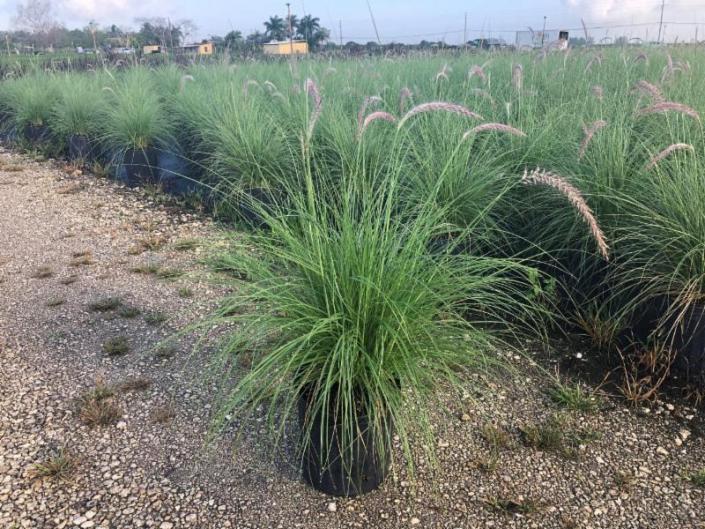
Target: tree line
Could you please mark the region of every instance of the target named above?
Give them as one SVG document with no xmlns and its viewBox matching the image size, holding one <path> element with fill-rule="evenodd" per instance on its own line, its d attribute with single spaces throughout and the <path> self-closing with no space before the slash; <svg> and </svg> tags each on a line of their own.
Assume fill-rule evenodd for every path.
<svg viewBox="0 0 705 529">
<path fill-rule="evenodd" d="M 138 30 L 125 29 L 113 24 L 102 28 L 94 21 L 82 28 L 68 29 L 55 18 L 52 0 L 24 0 L 19 3 L 13 23 L 15 29 L 0 33 L 8 52 L 17 51 L 76 48 L 93 49 L 106 49 L 118 47 L 141 47 L 150 43 L 170 47 L 177 47 L 188 43 L 198 28 L 190 18 L 174 21 L 161 17 L 135 19 Z M 320 19 L 312 15 L 283 17 L 276 15 L 263 22 L 263 31 L 255 31 L 245 37 L 241 31 L 233 30 L 223 36 L 213 35 L 208 40 L 213 41 L 217 48 L 236 52 L 257 47 L 266 42 L 294 39 L 307 41 L 311 50 L 317 50 L 329 39 L 330 31 L 320 25 Z"/>
</svg>

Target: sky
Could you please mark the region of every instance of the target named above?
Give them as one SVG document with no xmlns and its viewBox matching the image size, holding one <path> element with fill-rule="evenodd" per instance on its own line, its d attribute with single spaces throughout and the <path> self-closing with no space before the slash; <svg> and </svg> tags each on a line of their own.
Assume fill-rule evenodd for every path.
<svg viewBox="0 0 705 529">
<path fill-rule="evenodd" d="M 382 42 L 417 42 L 422 39 L 460 43 L 465 33 L 468 39 L 483 37 L 502 37 L 509 42 L 514 42 L 514 30 L 542 29 L 545 15 L 548 29 L 570 29 L 573 36 L 582 36 L 581 18 L 585 21 L 591 36 L 598 40 L 623 36 L 654 39 L 657 32 L 662 0 L 434 0 L 369 0 Z M 241 30 L 245 35 L 255 30 L 263 30 L 262 22 L 272 15 L 286 16 L 285 1 L 203 0 L 51 0 L 55 17 L 67 27 L 83 27 L 92 19 L 103 25 L 117 24 L 122 27 L 136 27 L 135 18 L 161 16 L 175 22 L 182 19 L 191 19 L 199 29 L 191 36 L 194 40 L 215 35 L 223 35 L 232 29 Z M 343 42 L 377 40 L 366 0 L 349 0 L 342 2 L 319 0 L 290 0 L 292 12 L 299 16 L 310 14 L 319 17 L 323 26 L 331 30 L 331 38 L 339 42 L 341 26 Z M 664 40 L 693 40 L 697 26 L 700 38 L 705 40 L 705 0 L 664 0 Z M 19 0 L 0 0 L 0 29 L 11 29 Z M 466 12 L 468 31 L 464 32 Z M 634 25 L 630 27 L 616 27 L 620 25 Z"/>
</svg>

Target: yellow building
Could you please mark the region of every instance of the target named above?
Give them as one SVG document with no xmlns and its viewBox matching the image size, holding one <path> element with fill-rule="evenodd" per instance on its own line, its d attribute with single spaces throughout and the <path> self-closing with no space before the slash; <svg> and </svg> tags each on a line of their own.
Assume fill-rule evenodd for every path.
<svg viewBox="0 0 705 529">
<path fill-rule="evenodd" d="M 265 54 L 272 55 L 291 55 L 308 54 L 309 50 L 307 41 L 303 40 L 294 40 L 292 41 L 274 41 L 263 44 L 263 50 Z"/>
<path fill-rule="evenodd" d="M 201 42 L 203 43 L 185 45 L 181 47 L 181 51 L 185 53 L 190 53 L 198 55 L 212 55 L 215 50 L 215 45 L 211 42 Z"/>
</svg>

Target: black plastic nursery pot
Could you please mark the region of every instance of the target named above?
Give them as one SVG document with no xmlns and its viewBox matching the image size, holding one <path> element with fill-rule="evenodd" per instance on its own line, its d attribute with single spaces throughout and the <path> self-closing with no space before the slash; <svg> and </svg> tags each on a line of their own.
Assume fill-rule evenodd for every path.
<svg viewBox="0 0 705 529">
<path fill-rule="evenodd" d="M 243 222 L 252 229 L 266 229 L 268 226 L 260 211 L 264 210 L 269 213 L 273 212 L 277 201 L 275 193 L 271 189 L 265 188 L 258 188 L 252 187 L 243 191 L 243 196 L 238 200 L 237 204 L 238 214 Z"/>
<path fill-rule="evenodd" d="M 117 178 L 129 187 L 135 187 L 155 180 L 155 171 L 158 164 L 158 152 L 155 148 L 137 149 L 131 148 L 126 150 L 123 156 L 122 162 L 117 174 Z"/>
<path fill-rule="evenodd" d="M 27 124 L 24 128 L 24 136 L 26 140 L 32 143 L 37 144 L 41 143 L 45 141 L 49 138 L 49 126 L 44 125 Z"/>
<path fill-rule="evenodd" d="M 193 178 L 187 176 L 193 172 L 189 160 L 178 154 L 169 150 L 160 150 L 158 158 L 158 168 L 157 166 L 158 179 L 163 191 L 175 196 L 183 196 L 199 192 L 203 190 L 203 186 Z"/>
<path fill-rule="evenodd" d="M 82 134 L 73 134 L 68 137 L 69 157 L 70 160 L 76 162 L 86 162 L 90 159 L 92 148 L 92 146 L 89 138 Z"/>
<path fill-rule="evenodd" d="M 705 388 L 705 304 L 697 304 L 689 307 L 685 312 L 680 322 L 674 326 L 673 345 L 676 354 L 673 367 L 684 373 L 688 382 L 701 388 Z"/>
<path fill-rule="evenodd" d="M 353 446 L 341 450 L 342 440 L 342 426 L 336 423 L 332 412 L 327 414 L 328 423 L 325 428 L 320 412 L 317 416 L 307 418 L 311 421 L 308 429 L 304 429 L 312 398 L 310 390 L 299 396 L 298 409 L 302 435 L 306 435 L 302 465 L 303 478 L 310 486 L 329 495 L 348 497 L 362 495 L 378 488 L 384 480 L 388 472 L 389 462 L 385 451 L 380 449 L 378 441 L 372 433 L 367 417 L 361 413 L 357 418 L 360 434 L 353 442 Z M 387 421 L 388 429 L 384 437 L 391 435 L 391 421 Z M 345 464 L 341 451 L 345 452 L 349 460 Z M 325 439 L 320 438 L 323 430 Z"/>
</svg>

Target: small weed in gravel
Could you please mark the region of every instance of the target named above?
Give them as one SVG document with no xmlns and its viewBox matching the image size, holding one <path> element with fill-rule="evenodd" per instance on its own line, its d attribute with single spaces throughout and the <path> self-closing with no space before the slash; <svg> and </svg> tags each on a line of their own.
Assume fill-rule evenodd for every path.
<svg viewBox="0 0 705 529">
<path fill-rule="evenodd" d="M 162 424 L 166 423 L 170 421 L 176 417 L 176 413 L 174 409 L 171 405 L 165 405 L 154 409 L 151 415 L 152 421 L 156 423 Z"/>
<path fill-rule="evenodd" d="M 76 194 L 82 191 L 86 188 L 85 184 L 79 183 L 74 183 L 63 186 L 57 190 L 57 194 L 67 195 L 70 194 Z"/>
<path fill-rule="evenodd" d="M 617 471 L 614 476 L 614 482 L 618 489 L 623 490 L 629 490 L 635 481 L 634 476 L 628 471 Z"/>
<path fill-rule="evenodd" d="M 130 271 L 134 273 L 149 275 L 155 275 L 159 272 L 160 268 L 156 263 L 146 263 L 148 264 L 139 265 L 131 268 Z"/>
<path fill-rule="evenodd" d="M 136 317 L 141 314 L 141 310 L 136 307 L 127 305 L 123 305 L 118 308 L 117 314 L 122 318 L 131 319 Z"/>
<path fill-rule="evenodd" d="M 89 304 L 88 309 L 94 312 L 106 312 L 114 310 L 121 306 L 122 302 L 120 298 L 114 297 L 104 297 L 106 298 L 101 298 Z"/>
<path fill-rule="evenodd" d="M 114 401 L 114 391 L 111 387 L 107 386 L 101 380 L 97 380 L 95 388 L 82 395 L 79 399 L 79 416 L 82 422 L 91 427 L 108 425 L 117 421 L 123 413 Z"/>
<path fill-rule="evenodd" d="M 537 512 L 539 509 L 539 505 L 535 502 L 531 500 L 519 498 L 515 499 L 510 499 L 498 497 L 493 497 L 485 499 L 485 504 L 492 510 L 510 515 L 521 514 L 525 515 Z"/>
<path fill-rule="evenodd" d="M 37 279 L 42 279 L 49 278 L 53 276 L 53 271 L 51 267 L 45 265 L 39 267 L 32 273 L 31 277 Z"/>
<path fill-rule="evenodd" d="M 499 462 L 499 456 L 501 450 L 509 447 L 511 443 L 511 439 L 509 435 L 506 431 L 499 427 L 490 423 L 488 423 L 482 426 L 481 435 L 489 446 L 489 456 L 480 460 L 480 468 L 487 472 L 492 472 L 496 469 Z"/>
<path fill-rule="evenodd" d="M 78 276 L 74 275 L 72 275 L 67 277 L 60 280 L 60 283 L 64 285 L 70 285 L 74 283 L 78 280 Z"/>
<path fill-rule="evenodd" d="M 573 411 L 590 412 L 596 411 L 599 407 L 599 401 L 593 392 L 588 391 L 584 386 L 578 383 L 574 384 L 564 384 L 559 381 L 549 391 L 549 396 L 553 402 L 559 406 Z"/>
<path fill-rule="evenodd" d="M 130 348 L 128 342 L 127 337 L 123 336 L 119 336 L 108 339 L 103 345 L 103 351 L 109 356 L 120 356 L 128 353 Z"/>
<path fill-rule="evenodd" d="M 73 267 L 86 266 L 93 264 L 95 262 L 91 251 L 87 250 L 86 251 L 76 252 L 72 255 L 72 259 L 69 264 Z"/>
<path fill-rule="evenodd" d="M 19 172 L 24 171 L 25 168 L 23 166 L 16 164 L 12 164 L 8 165 L 1 165 L 0 170 L 1 170 L 5 172 Z"/>
<path fill-rule="evenodd" d="M 177 350 L 176 346 L 173 344 L 165 344 L 157 347 L 154 352 L 154 356 L 156 359 L 163 360 L 171 358 L 176 354 Z"/>
<path fill-rule="evenodd" d="M 705 468 L 694 473 L 690 475 L 690 480 L 694 485 L 698 487 L 705 488 Z"/>
<path fill-rule="evenodd" d="M 33 478 L 51 478 L 59 480 L 65 480 L 75 471 L 77 464 L 77 459 L 70 454 L 64 449 L 57 450 L 59 451 L 44 461 L 31 466 L 30 473 Z"/>
<path fill-rule="evenodd" d="M 161 268 L 156 274 L 158 278 L 168 280 L 179 278 L 183 275 L 183 271 L 177 269 L 171 268 Z"/>
<path fill-rule="evenodd" d="M 180 287 L 178 291 L 178 295 L 183 298 L 189 298 L 193 297 L 194 294 L 192 289 L 188 287 Z"/>
<path fill-rule="evenodd" d="M 65 299 L 61 297 L 52 297 L 47 300 L 46 305 L 46 306 L 51 308 L 53 307 L 57 307 L 64 304 L 65 303 Z"/>
<path fill-rule="evenodd" d="M 144 315 L 144 320 L 147 324 L 152 325 L 159 325 L 167 321 L 169 317 L 165 313 L 158 311 L 152 311 Z"/>
<path fill-rule="evenodd" d="M 595 431 L 576 429 L 566 418 L 554 415 L 542 422 L 526 425 L 520 428 L 526 445 L 539 450 L 556 452 L 567 458 L 573 459 L 577 458 L 581 446 L 583 446 L 599 437 Z"/>
<path fill-rule="evenodd" d="M 174 243 L 173 248 L 178 251 L 189 251 L 194 249 L 200 246 L 199 240 L 194 238 L 189 238 L 185 239 L 182 239 Z"/>
<path fill-rule="evenodd" d="M 137 245 L 142 247 L 145 250 L 149 250 L 153 251 L 162 248 L 166 243 L 166 238 L 161 235 L 149 235 L 142 238 L 138 241 Z"/>
<path fill-rule="evenodd" d="M 135 377 L 131 378 L 127 378 L 122 382 L 117 385 L 117 390 L 123 393 L 132 392 L 145 391 L 151 387 L 152 383 L 150 379 L 143 377 Z"/>
</svg>

